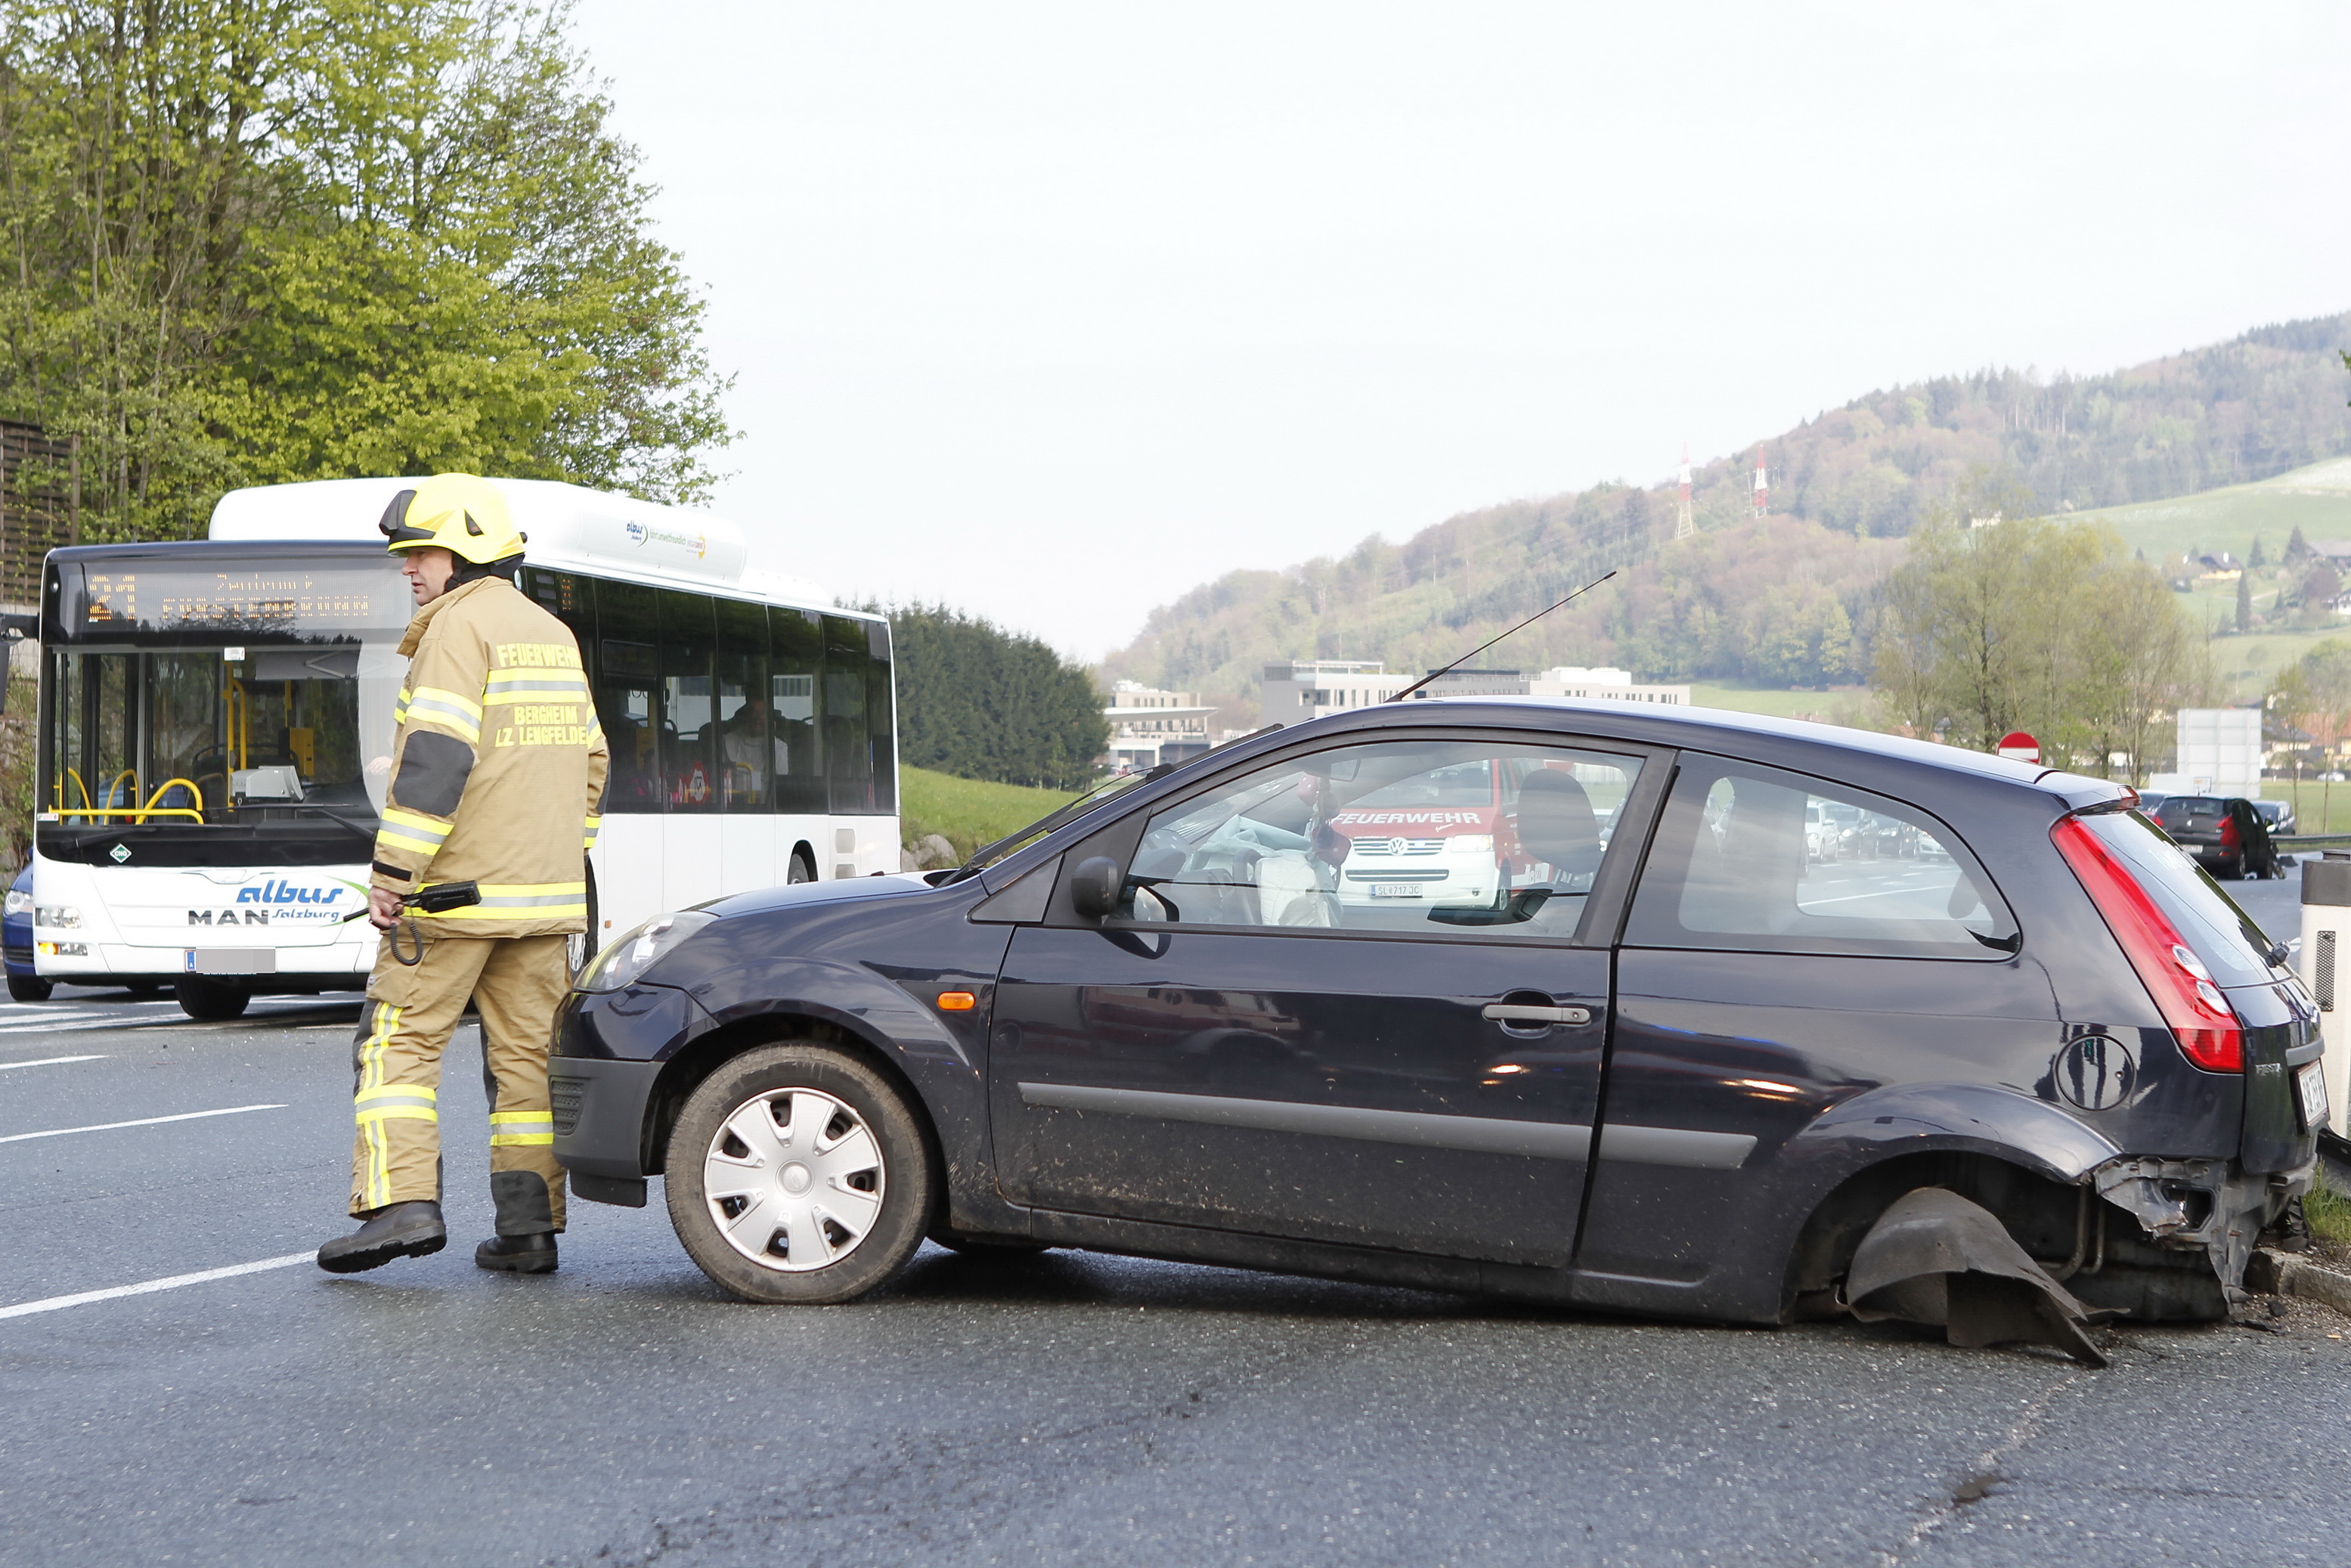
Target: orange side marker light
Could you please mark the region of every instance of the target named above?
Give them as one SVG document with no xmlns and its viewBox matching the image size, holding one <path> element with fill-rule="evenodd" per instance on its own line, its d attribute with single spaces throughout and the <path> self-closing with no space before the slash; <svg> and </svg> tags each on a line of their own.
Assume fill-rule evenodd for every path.
<svg viewBox="0 0 2351 1568">
<path fill-rule="evenodd" d="M 973 992 L 960 990 L 942 992 L 937 998 L 937 1006 L 943 1011 L 960 1011 L 970 1010 L 976 1008 L 977 998 Z"/>
</svg>

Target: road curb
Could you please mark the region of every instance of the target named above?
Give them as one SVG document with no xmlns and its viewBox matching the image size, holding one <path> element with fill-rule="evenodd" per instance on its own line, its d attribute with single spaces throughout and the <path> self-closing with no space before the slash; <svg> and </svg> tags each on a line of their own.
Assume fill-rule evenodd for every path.
<svg viewBox="0 0 2351 1568">
<path fill-rule="evenodd" d="M 2264 1293 L 2294 1296 L 2316 1301 L 2351 1316 L 2351 1275 L 2321 1266 L 2294 1254 L 2262 1248 L 2255 1251 L 2248 1263 L 2245 1278 L 2248 1287 Z"/>
</svg>

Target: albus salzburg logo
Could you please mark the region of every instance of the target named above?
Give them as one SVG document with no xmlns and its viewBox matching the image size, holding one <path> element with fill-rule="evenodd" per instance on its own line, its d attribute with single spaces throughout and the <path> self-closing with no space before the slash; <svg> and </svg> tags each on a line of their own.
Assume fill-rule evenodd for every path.
<svg viewBox="0 0 2351 1568">
<path fill-rule="evenodd" d="M 357 884 L 337 882 L 325 884 L 303 884 L 273 876 L 257 885 L 238 888 L 235 902 L 240 907 L 214 910 L 188 910 L 188 923 L 193 925 L 279 925 L 336 922 L 340 916 L 335 907 L 347 889 L 357 894 Z"/>
</svg>

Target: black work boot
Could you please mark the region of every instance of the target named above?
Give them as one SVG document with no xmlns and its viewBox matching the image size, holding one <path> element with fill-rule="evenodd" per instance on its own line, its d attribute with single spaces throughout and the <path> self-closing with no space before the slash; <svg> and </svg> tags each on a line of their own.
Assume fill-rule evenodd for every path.
<svg viewBox="0 0 2351 1568">
<path fill-rule="evenodd" d="M 543 1176 L 529 1171 L 503 1171 L 491 1174 L 490 1182 L 496 1219 L 496 1237 L 476 1248 L 475 1263 L 485 1269 L 535 1274 L 554 1272 L 559 1263 L 549 1187 Z"/>
<path fill-rule="evenodd" d="M 354 1233 L 327 1242 L 318 1249 L 317 1265 L 329 1272 L 350 1273 L 371 1270 L 402 1257 L 422 1257 L 439 1251 L 445 1244 L 446 1233 L 439 1203 L 429 1200 L 412 1200 L 379 1209 Z"/>
<path fill-rule="evenodd" d="M 476 1266 L 486 1269 L 533 1274 L 551 1273 L 558 1268 L 558 1250 L 555 1234 L 548 1232 L 521 1236 L 499 1236 L 478 1245 L 475 1254 Z"/>
</svg>

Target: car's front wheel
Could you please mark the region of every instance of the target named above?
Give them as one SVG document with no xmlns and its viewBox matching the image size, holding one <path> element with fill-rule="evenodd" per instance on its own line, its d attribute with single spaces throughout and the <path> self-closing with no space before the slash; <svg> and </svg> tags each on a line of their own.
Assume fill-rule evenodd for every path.
<svg viewBox="0 0 2351 1568">
<path fill-rule="evenodd" d="M 20 1002 L 37 1002 L 50 999 L 54 982 L 36 976 L 20 976 L 12 974 L 7 977 L 7 989 L 11 999 Z"/>
<path fill-rule="evenodd" d="M 688 1097 L 667 1140 L 665 1189 L 672 1223 L 689 1255 L 712 1280 L 734 1295 L 752 1301 L 820 1304 L 851 1301 L 877 1288 L 898 1271 L 920 1245 L 932 1207 L 933 1176 L 914 1111 L 883 1075 L 847 1051 L 803 1040 L 758 1048 L 726 1062 Z"/>
</svg>

